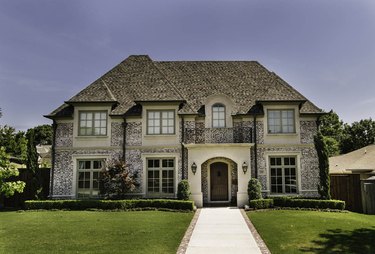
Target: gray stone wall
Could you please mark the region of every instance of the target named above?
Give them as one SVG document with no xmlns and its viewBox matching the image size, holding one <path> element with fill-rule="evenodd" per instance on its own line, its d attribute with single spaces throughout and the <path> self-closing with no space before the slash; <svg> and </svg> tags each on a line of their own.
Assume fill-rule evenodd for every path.
<svg viewBox="0 0 375 254">
<path fill-rule="evenodd" d="M 111 146 L 122 146 L 123 144 L 123 136 L 124 138 L 123 131 L 123 123 L 119 122 L 112 122 L 111 125 Z"/>
<path fill-rule="evenodd" d="M 257 121 L 256 124 L 256 140 L 257 144 L 263 144 L 264 142 L 264 126 L 263 122 Z"/>
<path fill-rule="evenodd" d="M 268 175 L 268 170 L 266 167 L 266 162 L 267 158 L 265 154 L 268 152 L 279 152 L 287 154 L 291 152 L 301 152 L 300 168 L 297 169 L 301 177 L 301 195 L 305 194 L 304 190 L 313 191 L 310 193 L 315 193 L 316 187 L 318 183 L 319 177 L 318 160 L 316 151 L 314 147 L 315 146 L 307 147 L 289 146 L 291 147 L 266 147 L 258 148 L 257 152 L 258 160 L 258 177 L 262 185 L 262 189 L 265 190 L 267 189 L 267 178 L 271 176 Z"/>
<path fill-rule="evenodd" d="M 317 126 L 316 121 L 301 121 L 300 124 L 300 129 L 301 143 L 308 144 L 313 144 L 314 142 L 314 136 L 317 132 Z"/>
<path fill-rule="evenodd" d="M 126 145 L 131 146 L 141 146 L 142 144 L 142 122 L 140 121 L 138 122 L 131 122 L 127 123 L 126 136 Z"/>
<path fill-rule="evenodd" d="M 86 155 L 108 155 L 110 159 L 107 163 L 111 163 L 114 160 L 118 159 L 122 152 L 121 150 L 57 150 L 56 152 L 54 173 L 53 184 L 53 196 L 57 195 L 62 196 L 60 195 L 71 196 L 76 194 L 72 192 L 73 185 L 78 180 L 73 178 L 73 156 L 75 155 L 84 157 Z"/>
<path fill-rule="evenodd" d="M 56 133 L 56 138 L 55 143 L 56 141 L 56 147 L 72 147 L 73 145 L 73 123 L 59 123 L 57 124 Z"/>
</svg>

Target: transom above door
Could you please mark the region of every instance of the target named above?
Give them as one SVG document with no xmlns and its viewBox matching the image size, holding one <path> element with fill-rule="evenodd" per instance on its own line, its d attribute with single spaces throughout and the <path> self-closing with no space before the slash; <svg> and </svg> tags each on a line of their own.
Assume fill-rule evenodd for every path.
<svg viewBox="0 0 375 254">
<path fill-rule="evenodd" d="M 213 201 L 227 201 L 229 200 L 228 195 L 228 164 L 221 162 L 215 162 L 210 165 L 210 200 Z"/>
</svg>

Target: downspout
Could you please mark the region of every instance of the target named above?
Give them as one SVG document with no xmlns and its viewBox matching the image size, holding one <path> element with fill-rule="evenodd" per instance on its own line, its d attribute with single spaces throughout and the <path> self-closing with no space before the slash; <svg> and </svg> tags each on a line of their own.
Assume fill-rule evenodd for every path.
<svg viewBox="0 0 375 254">
<path fill-rule="evenodd" d="M 185 138 L 185 134 L 184 119 L 182 115 L 181 118 L 181 124 L 182 128 L 181 133 L 181 160 L 182 168 L 181 166 L 182 170 L 182 180 L 186 179 L 184 169 L 185 158 L 184 153 L 184 145 L 183 145 Z"/>
<path fill-rule="evenodd" d="M 257 135 L 256 122 L 256 114 L 254 114 L 254 164 L 255 174 L 255 178 L 258 178 L 258 173 L 257 156 L 257 137 L 256 139 Z"/>
<path fill-rule="evenodd" d="M 50 192 L 49 197 L 52 198 L 53 196 L 54 179 L 55 161 L 55 153 L 56 139 L 57 125 L 56 120 L 53 120 L 52 128 L 53 130 L 52 143 L 51 150 L 52 154 L 51 163 L 51 170 L 50 179 L 51 177 L 50 186 Z"/>
<path fill-rule="evenodd" d="M 126 132 L 127 124 L 125 116 L 124 115 L 123 128 L 123 152 L 122 159 L 125 163 L 126 157 Z"/>
</svg>

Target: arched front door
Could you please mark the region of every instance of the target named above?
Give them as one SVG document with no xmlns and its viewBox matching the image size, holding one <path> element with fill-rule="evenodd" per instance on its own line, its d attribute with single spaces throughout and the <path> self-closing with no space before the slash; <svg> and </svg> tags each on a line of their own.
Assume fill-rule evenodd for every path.
<svg viewBox="0 0 375 254">
<path fill-rule="evenodd" d="M 228 201 L 228 166 L 226 163 L 220 162 L 215 162 L 210 165 L 210 185 L 211 201 Z"/>
</svg>

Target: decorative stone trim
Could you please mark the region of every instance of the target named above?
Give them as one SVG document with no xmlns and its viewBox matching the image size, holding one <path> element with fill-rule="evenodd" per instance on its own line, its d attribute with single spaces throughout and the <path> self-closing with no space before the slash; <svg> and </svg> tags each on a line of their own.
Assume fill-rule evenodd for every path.
<svg viewBox="0 0 375 254">
<path fill-rule="evenodd" d="M 256 242 L 262 254 L 271 254 L 271 252 L 270 251 L 261 237 L 254 226 L 251 222 L 246 213 L 244 210 L 245 209 L 240 209 L 242 215 Z"/>
<path fill-rule="evenodd" d="M 187 230 L 186 231 L 184 236 L 180 244 L 176 253 L 177 254 L 185 254 L 189 243 L 194 229 L 200 214 L 201 210 L 202 209 L 197 209 L 193 218 Z"/>
</svg>

